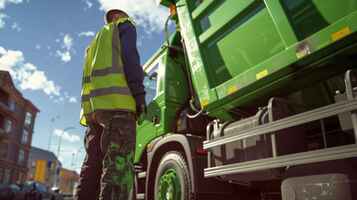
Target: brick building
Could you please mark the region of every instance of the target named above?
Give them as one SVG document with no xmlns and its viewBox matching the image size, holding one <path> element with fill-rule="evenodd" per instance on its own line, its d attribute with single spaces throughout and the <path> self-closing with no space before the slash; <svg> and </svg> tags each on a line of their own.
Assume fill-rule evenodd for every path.
<svg viewBox="0 0 357 200">
<path fill-rule="evenodd" d="M 28 169 L 27 165 L 31 146 L 34 125 L 36 116 L 39 111 L 29 100 L 25 99 L 19 91 L 15 88 L 10 74 L 6 71 L 0 70 L 0 183 L 8 183 L 21 182 L 25 180 Z"/>
<path fill-rule="evenodd" d="M 68 169 L 62 168 L 60 174 L 60 182 L 59 187 L 61 192 L 67 194 L 73 194 L 74 190 L 77 185 L 79 180 L 79 176 L 77 172 Z"/>
</svg>

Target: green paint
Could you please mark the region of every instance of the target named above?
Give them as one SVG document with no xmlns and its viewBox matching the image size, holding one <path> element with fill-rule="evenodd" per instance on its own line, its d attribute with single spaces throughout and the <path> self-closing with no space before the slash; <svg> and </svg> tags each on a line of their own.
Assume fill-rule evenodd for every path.
<svg viewBox="0 0 357 200">
<path fill-rule="evenodd" d="M 110 149 L 115 150 L 119 149 L 121 147 L 119 145 L 115 143 L 111 143 L 110 145 Z"/>
<path fill-rule="evenodd" d="M 158 200 L 181 200 L 181 185 L 179 177 L 178 177 L 175 169 L 168 169 L 163 173 L 159 179 L 158 192 Z"/>
<path fill-rule="evenodd" d="M 120 156 L 117 156 L 116 159 L 115 165 L 117 170 L 121 171 L 125 169 L 124 168 L 126 164 L 126 159 Z"/>
<path fill-rule="evenodd" d="M 176 4 L 177 10 L 180 35 L 175 33 L 170 40 L 170 44 L 178 45 L 182 37 L 185 42 L 193 84 L 199 100 L 208 105 L 204 108 L 210 116 L 226 120 L 232 119 L 228 111 L 235 107 L 255 106 L 257 100 L 264 100 L 270 97 L 273 91 L 285 91 L 289 88 L 300 89 L 304 84 L 326 79 L 334 74 L 344 71 L 345 67 L 327 67 L 314 68 L 307 64 L 329 58 L 333 64 L 334 54 L 343 46 L 340 42 L 332 39 L 333 34 L 342 30 L 347 27 L 355 39 L 357 28 L 357 0 L 238 0 L 206 0 L 202 1 L 184 0 L 160 0 L 162 5 Z M 148 113 L 144 118 L 143 122 L 138 125 L 137 134 L 137 143 L 134 162 L 138 163 L 148 144 L 157 137 L 174 131 L 172 127 L 176 122 L 177 111 L 187 102 L 187 83 L 181 67 L 185 59 L 180 55 L 175 59 L 169 56 L 167 47 L 162 47 L 149 61 L 145 66 L 145 71 L 149 72 L 152 67 L 159 62 L 157 89 L 158 93 L 154 99 L 148 106 Z M 297 56 L 299 47 L 307 43 L 311 54 L 309 58 Z M 161 119 L 157 125 L 152 122 L 155 117 Z M 237 88 L 232 91 L 228 88 Z M 346 46 L 349 41 L 344 41 Z"/>
</svg>

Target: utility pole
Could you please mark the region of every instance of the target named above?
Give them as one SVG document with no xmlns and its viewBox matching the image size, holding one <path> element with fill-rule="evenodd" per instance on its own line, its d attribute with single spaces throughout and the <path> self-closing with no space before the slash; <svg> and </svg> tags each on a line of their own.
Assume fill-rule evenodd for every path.
<svg viewBox="0 0 357 200">
<path fill-rule="evenodd" d="M 59 169 L 60 171 L 59 166 L 59 159 L 61 150 L 62 138 L 63 134 L 67 131 L 70 130 L 75 129 L 75 127 L 71 127 L 73 126 L 65 128 L 62 132 L 63 133 L 59 135 L 59 139 L 57 151 L 57 155 L 56 155 L 57 157 L 55 173 L 54 184 L 55 187 L 58 187 L 59 177 L 59 172 L 60 174 Z"/>
<path fill-rule="evenodd" d="M 76 154 L 77 153 L 73 152 L 72 155 L 71 167 L 74 168 L 75 162 L 75 158 Z"/>
<path fill-rule="evenodd" d="M 75 169 L 75 166 L 78 166 L 74 163 L 77 163 L 79 154 L 80 154 L 80 151 L 81 153 L 84 147 L 82 145 L 79 149 L 78 147 L 77 153 L 76 151 L 75 155 L 72 168 Z"/>
<path fill-rule="evenodd" d="M 51 145 L 54 129 L 54 122 L 61 117 L 58 115 L 56 117 L 52 117 L 50 121 L 51 123 L 51 125 L 50 130 L 51 130 L 48 142 L 48 146 L 47 150 L 50 151 L 51 151 Z"/>
</svg>

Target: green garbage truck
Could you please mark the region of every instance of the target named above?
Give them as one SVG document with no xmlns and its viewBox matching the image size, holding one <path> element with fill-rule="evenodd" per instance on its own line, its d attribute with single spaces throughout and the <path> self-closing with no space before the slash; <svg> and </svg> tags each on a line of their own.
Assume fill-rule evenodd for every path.
<svg viewBox="0 0 357 200">
<path fill-rule="evenodd" d="M 233 199 L 242 200 L 335 200 L 357 200 L 357 69 L 357 0 L 159 0 L 158 4 L 165 6 L 171 11 L 167 23 L 175 26 L 173 33 L 168 36 L 162 46 L 144 65 L 148 112 L 138 120 L 135 157 L 135 195 L 136 199 L 157 200 Z"/>
</svg>

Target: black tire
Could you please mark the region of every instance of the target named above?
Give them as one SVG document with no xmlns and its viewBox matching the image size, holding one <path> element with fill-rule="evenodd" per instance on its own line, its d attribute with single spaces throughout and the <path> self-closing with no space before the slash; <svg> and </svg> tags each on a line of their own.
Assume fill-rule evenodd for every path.
<svg viewBox="0 0 357 200">
<path fill-rule="evenodd" d="M 179 181 L 179 183 L 181 191 L 181 196 L 180 200 L 189 200 L 193 198 L 192 195 L 192 180 L 190 176 L 189 169 L 187 163 L 185 159 L 181 153 L 176 151 L 172 151 L 167 153 L 162 157 L 155 176 L 154 199 L 157 200 L 159 199 L 160 187 L 160 180 L 161 176 L 165 174 L 168 170 L 173 170 L 176 172 L 176 176 Z"/>
<path fill-rule="evenodd" d="M 39 194 L 36 199 L 38 200 L 42 200 L 43 199 L 42 194 Z"/>
<path fill-rule="evenodd" d="M 15 196 L 15 193 L 13 192 L 11 192 L 9 199 L 10 200 L 14 200 Z"/>
</svg>

